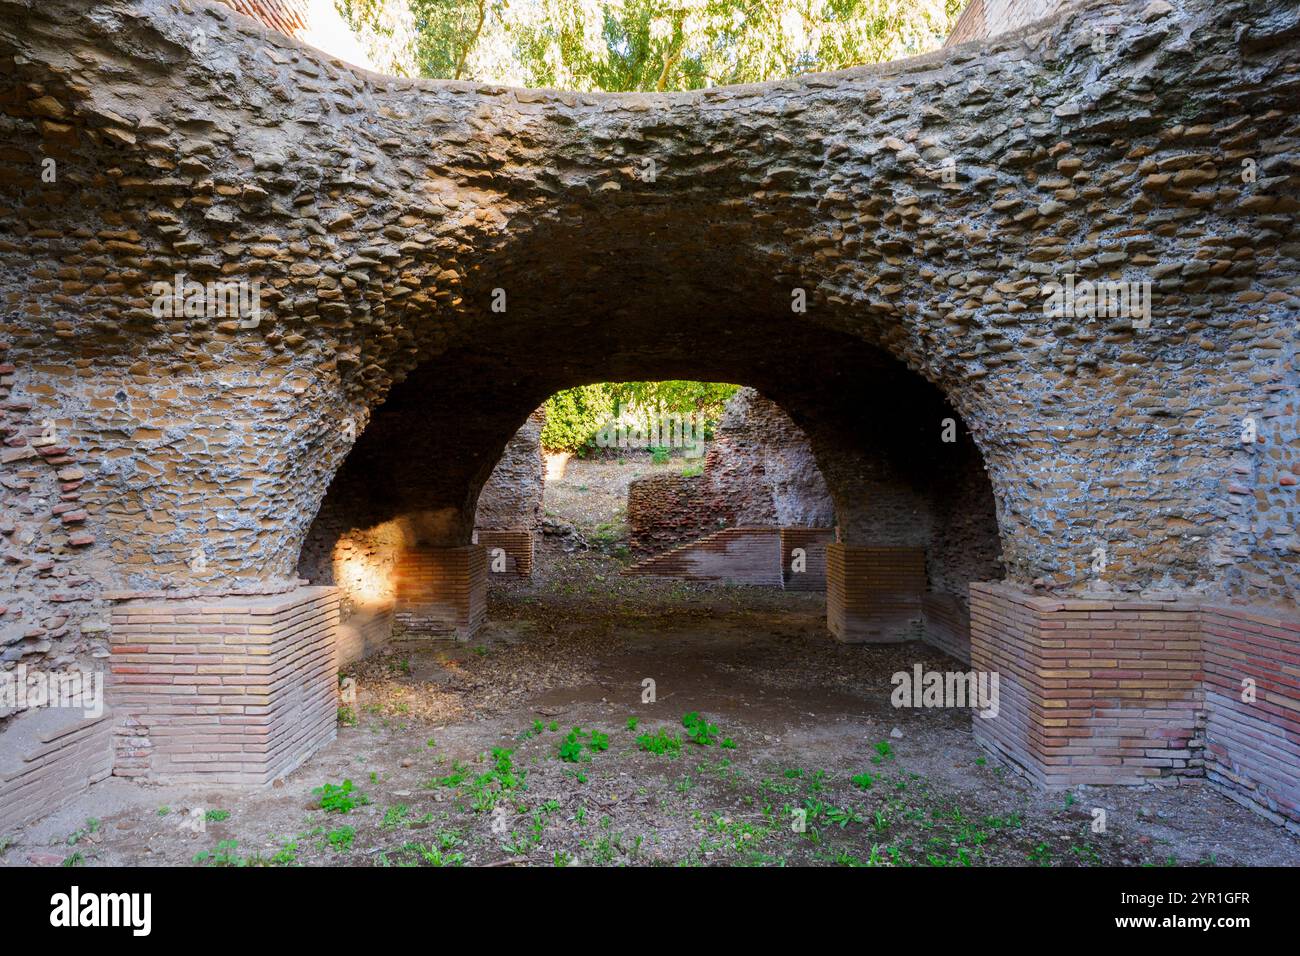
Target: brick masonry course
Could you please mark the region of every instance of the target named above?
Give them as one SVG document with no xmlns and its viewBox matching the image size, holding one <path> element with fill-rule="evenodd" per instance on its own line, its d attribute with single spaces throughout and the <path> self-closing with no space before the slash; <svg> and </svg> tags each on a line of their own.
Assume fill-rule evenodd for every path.
<svg viewBox="0 0 1300 956">
<path fill-rule="evenodd" d="M 906 61 L 772 83 L 671 94 L 584 94 L 390 78 L 350 69 L 216 3 L 0 1 L 0 294 L 8 304 L 0 328 L 0 663 L 103 659 L 122 644 L 109 591 L 292 590 L 304 544 L 332 482 L 350 472 L 372 491 L 370 524 L 406 546 L 468 548 L 480 491 L 512 435 L 550 393 L 579 383 L 660 376 L 744 382 L 781 407 L 806 435 L 833 501 L 844 548 L 921 548 L 931 580 L 959 598 L 965 583 L 999 577 L 1029 600 L 1083 600 L 1098 547 L 1106 554 L 1111 610 L 1050 609 L 1007 594 L 972 592 L 971 658 L 1005 666 L 1019 729 L 975 731 L 1046 778 L 1136 779 L 1199 771 L 1195 746 L 1216 719 L 1215 777 L 1288 812 L 1284 709 L 1199 711 L 1185 676 L 1185 629 L 1123 626 L 1121 604 L 1155 588 L 1202 607 L 1252 607 L 1241 615 L 1293 614 L 1300 583 L 1296 490 L 1300 467 L 1300 368 L 1295 339 L 1300 86 L 1295 11 L 1265 1 L 1078 2 L 1023 30 Z M 1044 316 L 1042 285 L 1065 278 L 1152 283 L 1153 320 Z M 154 285 L 178 275 L 260 282 L 262 320 L 157 314 Z M 196 768 L 255 745 L 230 773 L 258 780 L 305 746 L 267 727 L 266 740 L 225 742 Z M 157 721 L 158 734 L 120 737 L 121 772 L 156 758 L 174 771 L 186 746 Z M 479 573 L 468 560 L 438 588 L 473 626 Z M 953 519 L 992 513 L 998 540 L 993 553 L 964 546 Z M 828 607 L 841 577 L 844 609 L 863 591 L 827 549 Z M 1140 667 L 1108 665 L 1105 630 L 1122 632 Z M 973 488 L 989 507 L 972 510 L 932 493 L 945 486 Z M 960 441 L 942 446 L 936 436 L 951 416 Z M 640 158 L 656 159 L 656 182 L 641 179 Z M 1281 628 L 1275 660 L 1287 660 L 1290 630 Z M 508 311 L 493 311 L 494 289 L 508 292 Z M 806 292 L 807 312 L 791 311 L 793 291 Z M 1083 666 L 1049 666 L 1058 649 Z"/>
</svg>

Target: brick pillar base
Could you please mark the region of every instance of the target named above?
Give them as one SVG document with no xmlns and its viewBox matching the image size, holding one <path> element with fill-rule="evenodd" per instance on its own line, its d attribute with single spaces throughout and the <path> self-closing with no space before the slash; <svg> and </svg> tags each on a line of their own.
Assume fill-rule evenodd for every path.
<svg viewBox="0 0 1300 956">
<path fill-rule="evenodd" d="M 487 550 L 489 574 L 531 578 L 535 546 L 534 533 L 525 529 L 481 529 L 474 532 L 475 543 L 483 546 Z"/>
<path fill-rule="evenodd" d="M 1033 780 L 1047 787 L 1065 787 L 1081 784 L 1140 784 L 1165 775 L 1200 775 L 1202 771 L 1200 730 L 1202 703 L 1198 605 L 1189 603 L 1112 599 L 1076 600 L 1035 596 L 1003 582 L 971 584 L 971 656 L 973 669 L 999 674 L 998 716 L 972 719 L 977 742 L 1024 769 Z"/>
<path fill-rule="evenodd" d="M 781 558 L 784 588 L 788 590 L 811 591 L 826 591 L 826 549 L 834 540 L 834 528 L 782 527 L 780 531 Z M 793 570 L 794 551 L 802 548 L 804 563 L 802 571 Z"/>
<path fill-rule="evenodd" d="M 117 718 L 115 774 L 164 783 L 262 785 L 288 773 L 335 737 L 337 717 L 337 667 L 336 646 L 339 605 L 337 588 L 300 587 L 285 594 L 167 599 L 155 596 L 119 597 L 112 613 L 110 695 Z"/>
<path fill-rule="evenodd" d="M 1285 613 L 1263 608 L 1239 607 L 1206 607 L 1202 609 L 1201 627 L 1205 674 L 1206 738 L 1206 773 L 1209 780 L 1224 789 L 1228 795 L 1263 812 L 1267 817 L 1300 835 L 1300 612 Z"/>
<path fill-rule="evenodd" d="M 847 643 L 891 643 L 921 638 L 922 598 L 926 588 L 925 558 L 923 549 L 902 547 L 859 547 L 830 542 L 826 547 L 827 627 L 836 638 Z"/>
<path fill-rule="evenodd" d="M 398 629 L 406 635 L 444 637 L 467 641 L 485 622 L 488 569 L 487 551 L 481 544 L 446 548 L 416 547 L 404 549 L 397 561 L 395 569 L 395 619 Z"/>
</svg>

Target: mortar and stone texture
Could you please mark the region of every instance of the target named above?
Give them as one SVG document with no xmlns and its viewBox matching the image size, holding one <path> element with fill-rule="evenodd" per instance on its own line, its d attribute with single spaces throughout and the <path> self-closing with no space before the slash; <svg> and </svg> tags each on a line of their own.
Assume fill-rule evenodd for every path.
<svg viewBox="0 0 1300 956">
<path fill-rule="evenodd" d="M 113 624 L 135 607 L 253 601 L 281 628 L 302 608 L 304 647 L 335 631 L 326 599 L 300 583 L 298 561 L 332 481 L 365 482 L 368 526 L 426 558 L 427 606 L 458 609 L 452 627 L 473 627 L 483 560 L 470 556 L 479 493 L 511 437 L 550 393 L 588 382 L 676 378 L 744 383 L 779 405 L 807 436 L 835 507 L 844 581 L 829 573 L 828 622 L 858 620 L 871 582 L 851 578 L 882 548 L 920 548 L 949 593 L 978 579 L 970 656 L 1018 671 L 1003 692 L 1026 725 L 987 743 L 1039 778 L 1118 779 L 1203 773 L 1295 825 L 1300 745 L 1293 723 L 1297 570 L 1297 162 L 1300 12 L 1294 2 L 1082 1 L 1017 31 L 905 61 L 762 84 L 669 94 L 590 94 L 389 78 L 351 68 L 214 2 L 0 0 L 0 488 L 0 662 L 49 668 L 114 660 L 113 719 L 155 740 L 186 714 L 152 712 L 124 688 L 150 655 Z M 1150 281 L 1150 326 L 1128 314 L 1044 314 L 1045 284 Z M 992 497 L 1003 573 L 966 576 L 967 537 L 945 484 Z M 257 284 L 262 313 L 208 317 L 163 309 L 176 280 Z M 1256 644 L 1286 666 L 1260 677 L 1260 706 L 1244 711 L 1225 702 Z M 274 773 L 286 757 L 271 744 L 240 771 Z M 307 715 L 307 689 L 273 681 L 270 691 Z M 1131 709 L 1145 738 L 1188 743 L 1144 748 L 1120 728 Z M 961 442 L 939 440 L 945 418 L 957 420 Z M 925 515 L 919 523 L 879 523 L 889 513 Z M 267 707 L 239 693 L 229 708 Z"/>
</svg>

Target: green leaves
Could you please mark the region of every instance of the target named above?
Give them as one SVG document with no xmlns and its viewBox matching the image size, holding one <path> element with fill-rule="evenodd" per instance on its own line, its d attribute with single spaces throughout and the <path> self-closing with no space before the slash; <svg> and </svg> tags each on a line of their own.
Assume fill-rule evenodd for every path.
<svg viewBox="0 0 1300 956">
<path fill-rule="evenodd" d="M 579 727 L 574 727 L 561 743 L 558 752 L 559 759 L 566 762 L 576 763 L 583 759 L 583 753 L 584 747 L 593 753 L 608 750 L 609 744 L 608 735 L 596 730 L 585 732 Z"/>
<path fill-rule="evenodd" d="M 592 91 L 672 91 L 762 81 L 895 59 L 937 48 L 953 26 L 964 0 L 761 0 L 706 0 L 690 4 L 672 0 L 415 0 L 335 0 L 340 13 L 358 34 L 363 48 L 381 70 L 407 75 Z"/>
<path fill-rule="evenodd" d="M 320 787 L 314 789 L 312 793 L 320 798 L 320 808 L 328 812 L 347 813 L 358 806 L 363 806 L 369 803 L 369 799 L 361 791 L 356 791 L 353 782 L 349 779 L 345 779 L 341 786 L 327 783 Z"/>
<path fill-rule="evenodd" d="M 691 712 L 683 715 L 682 722 L 688 735 L 696 744 L 704 746 L 711 745 L 716 742 L 716 736 L 718 732 L 718 727 L 709 723 L 697 712 Z"/>
</svg>

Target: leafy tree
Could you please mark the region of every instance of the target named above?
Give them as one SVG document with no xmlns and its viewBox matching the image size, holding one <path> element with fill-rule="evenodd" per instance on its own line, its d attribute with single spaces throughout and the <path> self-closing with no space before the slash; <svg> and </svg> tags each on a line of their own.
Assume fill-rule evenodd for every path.
<svg viewBox="0 0 1300 956">
<path fill-rule="evenodd" d="M 936 48 L 949 32 L 964 0 L 336 0 L 337 6 L 377 63 L 393 72 L 446 79 L 466 79 L 526 86 L 611 91 L 687 90 L 711 85 L 756 82 L 892 59 Z"/>
<path fill-rule="evenodd" d="M 597 445 L 597 433 L 616 419 L 621 411 L 629 421 L 648 424 L 651 416 L 698 415 L 703 419 L 705 438 L 710 437 L 727 401 L 740 386 L 728 384 L 673 380 L 673 381 L 605 383 L 583 386 L 558 392 L 546 402 L 547 419 L 542 434 L 542 444 L 547 450 L 581 452 Z"/>
<path fill-rule="evenodd" d="M 614 414 L 614 406 L 606 384 L 581 386 L 556 393 L 545 404 L 547 418 L 541 436 L 541 444 L 548 450 L 577 452 L 591 444 L 597 432 Z"/>
</svg>

